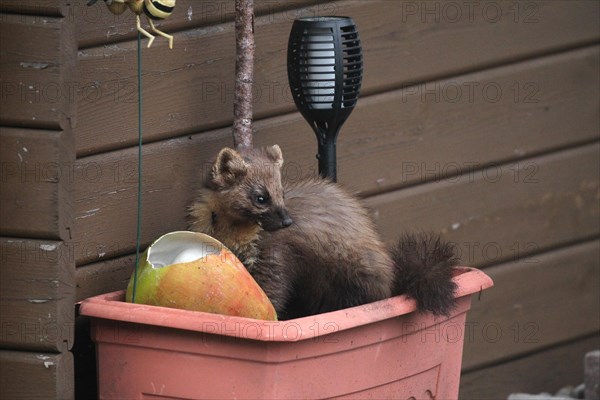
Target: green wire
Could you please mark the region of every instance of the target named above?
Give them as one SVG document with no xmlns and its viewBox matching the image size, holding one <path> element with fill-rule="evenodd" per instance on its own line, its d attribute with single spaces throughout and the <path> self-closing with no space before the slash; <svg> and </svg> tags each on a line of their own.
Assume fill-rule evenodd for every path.
<svg viewBox="0 0 600 400">
<path fill-rule="evenodd" d="M 132 303 L 135 303 L 137 284 L 138 267 L 140 251 L 141 233 L 142 199 L 142 76 L 141 39 L 141 33 L 138 31 L 137 44 L 137 49 L 138 69 L 137 73 L 138 83 L 138 191 L 137 214 L 136 254 L 135 261 L 135 267 L 133 280 L 132 299 Z"/>
</svg>

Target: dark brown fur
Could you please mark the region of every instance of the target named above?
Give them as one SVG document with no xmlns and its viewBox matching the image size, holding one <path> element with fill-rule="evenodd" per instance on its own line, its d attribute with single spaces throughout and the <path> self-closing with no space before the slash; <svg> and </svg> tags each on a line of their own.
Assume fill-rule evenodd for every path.
<svg viewBox="0 0 600 400">
<path fill-rule="evenodd" d="M 441 242 L 413 236 L 401 241 L 392 256 L 380 239 L 367 211 L 358 200 L 335 184 L 321 179 L 307 180 L 282 187 L 280 171 L 283 161 L 279 146 L 240 152 L 225 148 L 219 153 L 197 201 L 190 208 L 190 229 L 206 233 L 220 240 L 237 255 L 272 301 L 281 320 L 336 310 L 387 298 L 395 294 L 406 293 L 416 298 L 420 308 L 439 314 L 446 314 L 452 309 L 454 285 L 450 280 L 453 254 L 449 247 L 440 252 Z M 255 197 L 266 195 L 270 198 L 268 204 L 258 204 Z"/>
</svg>

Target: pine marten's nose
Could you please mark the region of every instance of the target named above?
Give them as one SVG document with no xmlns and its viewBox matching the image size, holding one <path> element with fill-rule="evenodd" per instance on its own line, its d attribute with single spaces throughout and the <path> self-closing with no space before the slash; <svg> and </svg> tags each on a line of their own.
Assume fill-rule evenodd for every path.
<svg viewBox="0 0 600 400">
<path fill-rule="evenodd" d="M 282 221 L 282 226 L 285 227 L 289 227 L 291 224 L 292 226 L 293 220 L 288 216 L 286 216 Z"/>
<path fill-rule="evenodd" d="M 283 208 L 282 208 L 278 210 L 279 217 L 281 218 L 281 226 L 284 228 L 289 227 L 293 222 L 286 210 Z"/>
</svg>

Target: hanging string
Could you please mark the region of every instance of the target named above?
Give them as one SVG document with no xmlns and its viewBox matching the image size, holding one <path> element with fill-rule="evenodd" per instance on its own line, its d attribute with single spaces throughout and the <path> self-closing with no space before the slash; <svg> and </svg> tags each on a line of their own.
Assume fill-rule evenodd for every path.
<svg viewBox="0 0 600 400">
<path fill-rule="evenodd" d="M 137 45 L 137 69 L 138 91 L 138 172 L 137 215 L 136 251 L 135 264 L 132 293 L 132 303 L 135 303 L 135 300 L 137 285 L 138 266 L 140 253 L 142 209 L 142 71 L 141 42 L 141 34 L 138 30 Z"/>
</svg>

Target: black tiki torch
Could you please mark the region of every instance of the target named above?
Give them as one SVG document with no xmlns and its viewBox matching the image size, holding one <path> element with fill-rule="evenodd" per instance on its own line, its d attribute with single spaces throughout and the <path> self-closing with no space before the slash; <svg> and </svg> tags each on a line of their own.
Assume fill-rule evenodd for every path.
<svg viewBox="0 0 600 400">
<path fill-rule="evenodd" d="M 291 90 L 296 106 L 315 132 L 318 140 L 318 154 L 319 174 L 336 182 L 336 140 L 340 129 L 356 105 L 361 86 L 363 66 L 361 45 L 354 21 L 348 17 L 312 17 L 296 19 L 293 24 L 288 45 L 288 77 Z"/>
</svg>

